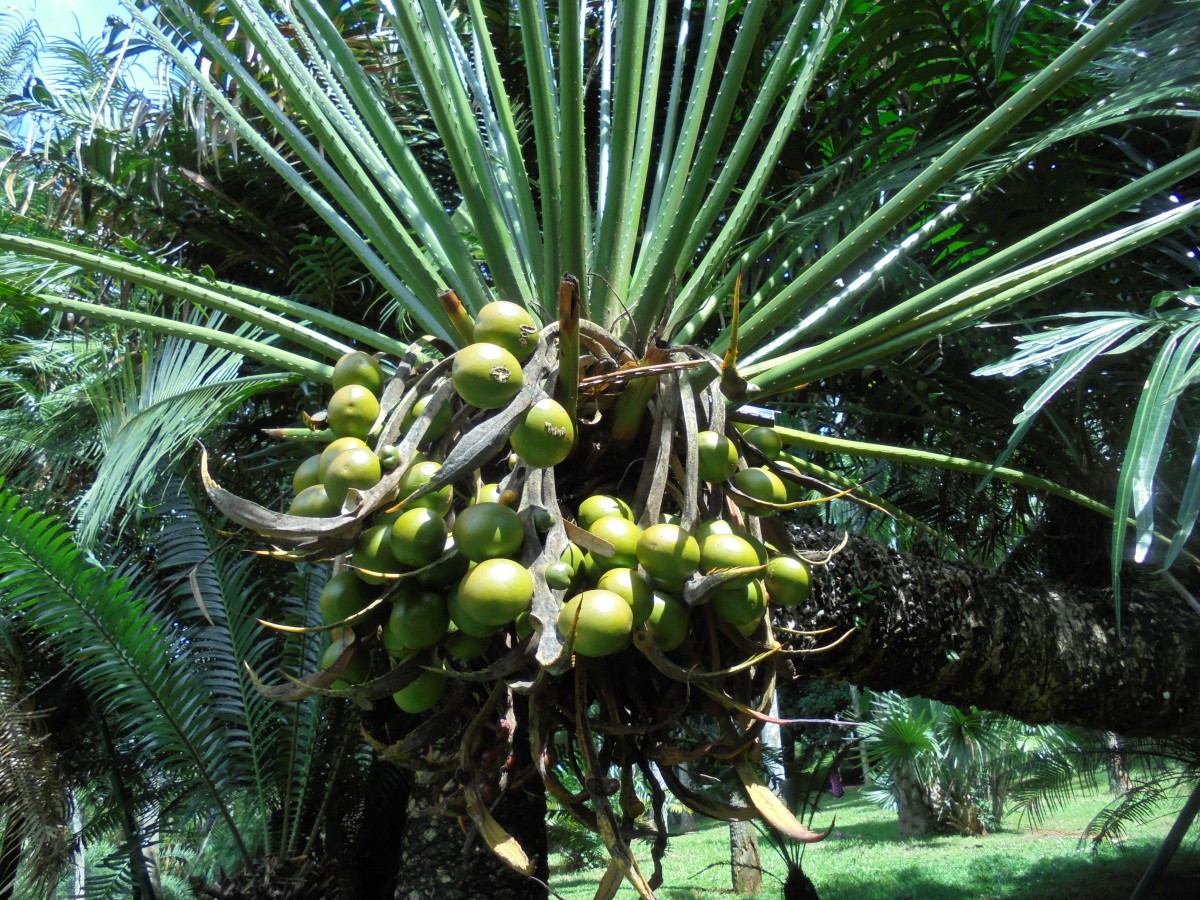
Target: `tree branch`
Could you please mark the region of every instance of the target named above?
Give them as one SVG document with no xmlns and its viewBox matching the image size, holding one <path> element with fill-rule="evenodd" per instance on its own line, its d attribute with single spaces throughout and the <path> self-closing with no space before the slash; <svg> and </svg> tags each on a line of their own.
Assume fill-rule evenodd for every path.
<svg viewBox="0 0 1200 900">
<path fill-rule="evenodd" d="M 797 628 L 832 628 L 835 635 L 856 624 L 859 630 L 832 651 L 796 658 L 798 676 L 836 680 L 1003 712 L 1030 723 L 1078 724 L 1128 735 L 1200 736 L 1200 616 L 1173 593 L 1150 594 L 1134 586 L 1122 595 L 1122 637 L 1116 633 L 1111 592 L 1106 589 L 1074 588 L 1037 579 L 1008 577 L 937 558 L 898 553 L 872 541 L 853 537 L 827 566 L 813 569 L 813 596 L 796 618 Z M 804 551 L 827 551 L 842 539 L 829 529 L 793 528 L 792 539 Z"/>
</svg>

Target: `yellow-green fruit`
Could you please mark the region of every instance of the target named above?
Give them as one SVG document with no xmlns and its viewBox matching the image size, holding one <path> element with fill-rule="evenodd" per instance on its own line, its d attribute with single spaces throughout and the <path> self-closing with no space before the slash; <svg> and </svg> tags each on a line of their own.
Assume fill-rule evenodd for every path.
<svg viewBox="0 0 1200 900">
<path fill-rule="evenodd" d="M 448 430 L 453 419 L 453 411 L 449 402 L 444 402 L 433 416 L 423 438 L 423 442 L 431 442 L 440 439 Z M 424 412 L 433 396 L 428 394 L 419 398 L 403 421 L 401 427 L 406 433 Z"/>
<path fill-rule="evenodd" d="M 658 524 L 649 527 L 643 531 L 636 546 L 637 561 L 654 579 L 669 587 L 680 587 L 696 570 L 700 563 L 701 557 L 700 547 L 694 537 L 675 524 Z"/>
<path fill-rule="evenodd" d="M 485 653 L 490 643 L 489 639 L 485 637 L 476 637 L 460 630 L 453 630 L 447 636 L 443 645 L 444 652 L 452 658 L 465 662 L 477 659 Z"/>
<path fill-rule="evenodd" d="M 731 481 L 734 487 L 747 497 L 732 496 L 732 499 L 742 508 L 753 515 L 767 517 L 776 515 L 778 511 L 765 503 L 780 504 L 787 502 L 787 492 L 783 481 L 776 475 L 767 469 L 759 467 L 753 467 L 736 472 Z"/>
<path fill-rule="evenodd" d="M 357 384 L 350 384 L 335 391 L 327 407 L 328 427 L 339 437 L 356 437 L 366 440 L 380 412 L 380 406 L 376 395 L 366 388 Z"/>
<path fill-rule="evenodd" d="M 761 580 L 753 580 L 744 586 L 721 589 L 710 601 L 710 605 L 717 616 L 735 625 L 746 625 L 760 620 L 765 612 L 767 605 L 766 591 Z"/>
<path fill-rule="evenodd" d="M 353 685 L 361 684 L 368 679 L 370 672 L 370 662 L 369 655 L 360 644 L 349 659 L 344 670 L 340 673 L 339 678 L 328 686 L 334 689 L 344 689 Z M 342 653 L 344 646 L 342 640 L 336 640 L 324 651 L 321 662 L 321 669 L 327 669 L 334 665 Z"/>
<path fill-rule="evenodd" d="M 431 481 L 441 471 L 441 463 L 429 460 L 422 460 L 411 465 L 405 472 L 398 485 L 397 492 L 400 498 L 407 497 Z M 444 517 L 449 513 L 453 502 L 453 487 L 449 483 L 408 503 L 405 509 L 418 508 L 429 509 Z"/>
<path fill-rule="evenodd" d="M 616 567 L 635 568 L 638 564 L 637 549 L 642 530 L 628 519 L 610 515 L 594 521 L 587 530 L 595 536 L 611 544 L 614 549 L 614 555 L 610 557 L 597 554 L 593 552 L 588 554 L 599 572 Z"/>
<path fill-rule="evenodd" d="M 442 555 L 448 534 L 445 520 L 434 511 L 426 508 L 415 508 L 407 510 L 392 523 L 390 534 L 390 546 L 393 556 L 404 565 L 420 568 L 432 563 Z"/>
<path fill-rule="evenodd" d="M 546 468 L 555 466 L 565 460 L 572 448 L 575 434 L 573 424 L 567 410 L 553 399 L 543 398 L 533 405 L 510 434 L 510 441 L 514 450 L 527 465 L 536 468 Z"/>
<path fill-rule="evenodd" d="M 796 480 L 779 476 L 784 485 L 787 503 L 792 503 L 800 500 L 805 490 Z M 794 465 L 786 460 L 780 459 L 775 464 L 777 468 L 798 478 L 801 474 L 798 468 Z"/>
<path fill-rule="evenodd" d="M 556 590 L 566 590 L 570 588 L 574 580 L 574 573 L 569 563 L 560 561 L 545 565 L 543 574 L 549 588 Z"/>
<path fill-rule="evenodd" d="M 381 393 L 384 380 L 383 372 L 378 361 L 368 353 L 361 351 L 352 351 L 343 355 L 334 366 L 332 384 L 335 391 L 352 384 L 364 387 L 377 396 Z"/>
<path fill-rule="evenodd" d="M 442 588 L 457 584 L 466 573 L 471 565 L 470 561 L 460 553 L 453 553 L 448 556 L 423 569 L 415 576 L 415 580 L 423 587 Z M 448 538 L 443 548 L 443 555 L 453 550 L 455 546 L 452 539 Z"/>
<path fill-rule="evenodd" d="M 760 559 L 754 546 L 745 538 L 736 534 L 727 534 L 716 533 L 707 536 L 700 544 L 700 569 L 705 574 L 740 567 L 752 567 L 760 565 Z M 724 588 L 742 587 L 750 582 L 756 573 L 749 573 L 725 583 Z"/>
<path fill-rule="evenodd" d="M 722 482 L 732 477 L 737 468 L 738 456 L 736 445 L 726 436 L 714 431 L 704 431 L 697 434 L 699 457 L 699 475 L 704 481 L 712 483 Z"/>
<path fill-rule="evenodd" d="M 320 454 L 314 454 L 303 461 L 294 474 L 293 479 L 293 494 L 298 494 L 307 488 L 321 483 L 321 479 L 319 466 L 320 460 Z"/>
<path fill-rule="evenodd" d="M 427 648 L 439 644 L 447 633 L 450 619 L 445 601 L 438 593 L 423 589 L 404 589 L 397 594 L 383 634 L 383 644 L 389 654 L 400 657 L 404 652 Z"/>
<path fill-rule="evenodd" d="M 653 598 L 653 607 L 646 623 L 658 647 L 665 652 L 673 650 L 682 644 L 687 635 L 689 616 L 689 609 L 681 600 L 655 591 Z"/>
<path fill-rule="evenodd" d="M 586 554 L 580 547 L 573 543 L 569 543 L 560 556 L 560 561 L 566 563 L 571 569 L 572 578 L 577 577 L 584 563 Z"/>
<path fill-rule="evenodd" d="M 523 376 L 519 362 L 513 354 L 497 344 L 482 342 L 468 345 L 455 353 L 452 365 L 452 380 L 458 394 L 466 403 L 481 409 L 494 409 L 506 406 L 520 390 L 523 384 Z"/>
<path fill-rule="evenodd" d="M 620 651 L 627 645 L 633 626 L 633 612 L 628 602 L 622 597 L 611 591 L 598 589 L 584 592 L 572 598 L 565 603 L 558 617 L 558 628 L 566 640 L 572 641 L 573 652 L 588 657 L 600 657 Z"/>
<path fill-rule="evenodd" d="M 491 558 L 481 562 L 464 576 L 457 589 L 458 603 L 470 618 L 485 626 L 497 626 L 512 622 L 523 612 L 530 608 L 534 589 L 533 578 L 526 568 L 516 561 L 505 558 Z"/>
<path fill-rule="evenodd" d="M 364 609 L 372 599 L 362 580 L 351 571 L 346 570 L 332 576 L 327 580 L 319 599 L 319 607 L 326 625 L 340 622 Z"/>
<path fill-rule="evenodd" d="M 328 444 L 319 455 L 318 471 L 319 481 L 324 481 L 328 468 L 336 457 L 346 450 L 355 449 L 370 449 L 366 442 L 360 438 L 354 437 L 342 437 L 336 439 Z"/>
<path fill-rule="evenodd" d="M 760 617 L 746 623 L 734 626 L 743 637 L 752 637 L 759 628 L 763 617 Z"/>
<path fill-rule="evenodd" d="M 596 587 L 601 590 L 607 590 L 620 596 L 630 605 L 634 626 L 641 624 L 648 619 L 653 609 L 653 587 L 640 573 L 633 569 L 622 567 L 608 570 L 601 575 L 597 582 Z"/>
<path fill-rule="evenodd" d="M 379 483 L 382 471 L 379 459 L 370 449 L 354 448 L 339 453 L 330 463 L 325 473 L 324 484 L 330 500 L 340 508 L 351 488 L 365 492 Z"/>
<path fill-rule="evenodd" d="M 461 585 L 461 579 L 458 585 L 452 589 L 447 598 L 447 607 L 452 623 L 463 633 L 474 638 L 485 639 L 489 638 L 502 629 L 503 625 L 488 625 L 478 621 L 462 602 Z"/>
<path fill-rule="evenodd" d="M 439 660 L 435 668 L 427 668 L 409 685 L 393 694 L 394 701 L 403 711 L 414 714 L 425 712 L 434 707 L 443 696 L 446 677 L 442 664 Z"/>
<path fill-rule="evenodd" d="M 783 443 L 781 437 L 775 429 L 768 426 L 756 426 L 749 429 L 743 434 L 743 438 L 763 456 L 772 461 L 777 460 L 782 451 Z"/>
<path fill-rule="evenodd" d="M 509 507 L 498 503 L 479 503 L 467 507 L 457 515 L 453 529 L 454 540 L 461 553 L 471 560 L 477 562 L 502 557 L 511 557 L 518 554 L 524 541 L 524 526 L 518 514 Z"/>
<path fill-rule="evenodd" d="M 336 516 L 340 511 L 340 507 L 330 499 L 323 485 L 319 484 L 303 489 L 293 500 L 288 509 L 288 515 L 320 518 Z"/>
<path fill-rule="evenodd" d="M 479 487 L 478 495 L 473 502 L 480 503 L 490 502 L 497 503 L 500 501 L 501 491 L 498 483 L 485 483 Z"/>
<path fill-rule="evenodd" d="M 473 337 L 476 342 L 487 342 L 503 347 L 521 362 L 526 361 L 536 349 L 540 328 L 537 322 L 525 308 L 513 302 L 501 300 L 488 303 L 477 314 L 473 330 Z"/>
<path fill-rule="evenodd" d="M 731 523 L 722 519 L 701 521 L 694 529 L 694 534 L 698 542 L 702 544 L 707 537 L 713 534 L 731 534 L 735 533 L 735 529 Z"/>
<path fill-rule="evenodd" d="M 807 565 L 797 558 L 788 556 L 779 556 L 771 559 L 767 564 L 766 577 L 766 587 L 772 603 L 782 606 L 794 606 L 802 604 L 808 600 L 811 594 L 810 572 Z"/>
<path fill-rule="evenodd" d="M 592 524 L 601 518 L 609 516 L 617 516 L 632 521 L 634 517 L 631 509 L 625 501 L 609 495 L 591 495 L 583 500 L 578 507 L 577 524 L 584 529 L 589 529 Z"/>
<path fill-rule="evenodd" d="M 357 576 L 369 584 L 383 584 L 387 579 L 381 574 L 399 574 L 404 568 L 391 552 L 390 541 L 391 527 L 386 525 L 377 525 L 363 531 L 358 540 L 351 554 L 351 563 L 355 568 Z"/>
</svg>

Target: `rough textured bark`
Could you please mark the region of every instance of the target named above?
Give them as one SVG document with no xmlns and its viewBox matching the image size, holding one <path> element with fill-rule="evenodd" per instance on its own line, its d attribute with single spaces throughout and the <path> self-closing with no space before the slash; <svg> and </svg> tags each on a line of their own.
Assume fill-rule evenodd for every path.
<svg viewBox="0 0 1200 900">
<path fill-rule="evenodd" d="M 813 598 L 797 612 L 797 627 L 834 629 L 819 640 L 825 643 L 853 627 L 854 633 L 834 650 L 795 658 L 798 675 L 839 680 L 1003 712 L 1030 723 L 1052 722 L 1076 724 L 1132 735 L 1200 736 L 1200 617 L 1174 594 L 1152 594 L 1135 586 L 1122 592 L 1121 635 L 1117 634 L 1111 593 L 1105 589 L 1073 588 L 1034 579 L 1016 579 L 940 559 L 896 552 L 870 540 L 852 537 L 826 566 L 813 569 Z M 842 538 L 832 531 L 803 527 L 792 530 L 795 546 L 807 551 L 832 551 Z"/>
<path fill-rule="evenodd" d="M 548 876 L 545 839 L 545 797 L 538 783 L 529 791 L 519 789 L 508 792 L 492 811 L 498 820 L 521 843 L 527 853 L 538 858 L 537 881 L 518 874 L 501 862 L 476 835 L 468 839 L 469 821 L 431 813 L 440 797 L 440 786 L 419 782 L 413 786 L 409 800 L 406 825 L 401 834 L 401 865 L 397 878 L 395 900 L 536 900 L 548 896 L 544 886 Z"/>
<path fill-rule="evenodd" d="M 733 891 L 738 894 L 754 894 L 762 887 L 762 869 L 757 837 L 754 824 L 750 822 L 731 822 L 729 826 L 730 838 L 730 860 Z"/>
</svg>

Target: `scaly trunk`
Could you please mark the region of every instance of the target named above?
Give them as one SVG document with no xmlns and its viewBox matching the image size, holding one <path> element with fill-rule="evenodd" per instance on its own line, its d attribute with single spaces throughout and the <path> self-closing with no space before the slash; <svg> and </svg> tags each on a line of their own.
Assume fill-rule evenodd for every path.
<svg viewBox="0 0 1200 900">
<path fill-rule="evenodd" d="M 866 539 L 852 537 L 825 567 L 814 567 L 812 599 L 796 613 L 801 629 L 832 628 L 835 636 L 851 631 L 849 637 L 833 650 L 795 659 L 800 677 L 820 677 L 1003 712 L 1030 723 L 1057 722 L 1118 731 L 1127 735 L 1200 736 L 1200 618 L 1174 594 L 1149 594 L 1132 584 L 1122 595 L 1122 634 L 1117 636 L 1111 593 L 1103 589 L 1071 588 L 1032 578 L 1017 579 L 932 557 L 903 554 Z M 790 535 L 799 549 L 818 552 L 834 550 L 842 536 L 829 530 L 798 526 Z"/>
<path fill-rule="evenodd" d="M 729 826 L 730 840 L 730 859 L 733 891 L 738 894 L 755 894 L 762 886 L 762 869 L 756 831 L 753 822 L 731 822 Z"/>
<path fill-rule="evenodd" d="M 902 773 L 893 774 L 894 796 L 896 802 L 898 818 L 898 831 L 901 837 L 910 837 L 923 836 L 933 832 L 937 824 L 936 814 L 929 802 L 927 793 L 917 778 L 910 773 Z"/>
</svg>

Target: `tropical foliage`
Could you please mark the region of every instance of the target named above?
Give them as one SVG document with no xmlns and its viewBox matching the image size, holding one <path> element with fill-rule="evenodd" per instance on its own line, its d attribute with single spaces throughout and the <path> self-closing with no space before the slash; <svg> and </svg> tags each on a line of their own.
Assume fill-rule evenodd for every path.
<svg viewBox="0 0 1200 900">
<path fill-rule="evenodd" d="M 72 76 L 10 89 L 4 167 L 9 216 L 1 233 L 0 320 L 4 338 L 0 463 L 29 500 L 54 497 L 76 534 L 6 498 L 13 581 L 5 607 L 22 609 L 21 625 L 70 656 L 67 622 L 86 621 L 87 651 L 114 663 L 77 672 L 102 708 L 171 773 L 179 812 L 216 809 L 244 858 L 305 845 L 303 817 L 320 720 L 265 704 L 239 664 L 313 671 L 311 641 L 267 642 L 252 619 L 310 621 L 312 585 L 261 590 L 256 561 L 236 561 L 166 474 L 191 475 L 203 436 L 229 487 L 276 507 L 303 448 L 268 451 L 257 431 L 320 409 L 333 362 L 353 346 L 401 359 L 411 338 L 426 332 L 452 349 L 466 342 L 445 290 L 472 316 L 497 297 L 516 301 L 555 321 L 564 272 L 577 276 L 581 311 L 647 363 L 656 350 L 702 345 L 697 389 L 713 379 L 731 410 L 749 400 L 781 410 L 792 461 L 822 495 L 852 491 L 820 514 L 976 560 L 1066 572 L 1054 535 L 1079 533 L 1072 504 L 1112 518 L 1106 577 L 1118 588 L 1126 555 L 1166 568 L 1188 559 L 1200 496 L 1200 430 L 1187 388 L 1196 377 L 1194 220 L 1196 46 L 1183 39 L 1200 14 L 1194 2 L 1101 4 L 1082 12 L 1062 4 L 827 2 L 512 4 L 237 2 L 207 5 L 168 0 L 141 11 L 103 47 L 63 49 Z M 212 690 L 229 755 L 191 737 L 198 700 Z M 154 46 L 167 58 L 154 95 L 126 81 L 127 62 Z M 174 595 L 139 583 L 129 548 L 155 548 L 154 577 L 174 573 Z M 228 809 L 230 795 L 265 804 L 251 836 Z M 26 72 L 36 36 L 20 29 L 3 49 Z M 312 750 L 311 764 L 275 770 L 282 742 Z M 166 680 L 161 659 L 187 661 L 187 685 Z M 53 558 L 29 556 L 49 540 Z"/>
</svg>

